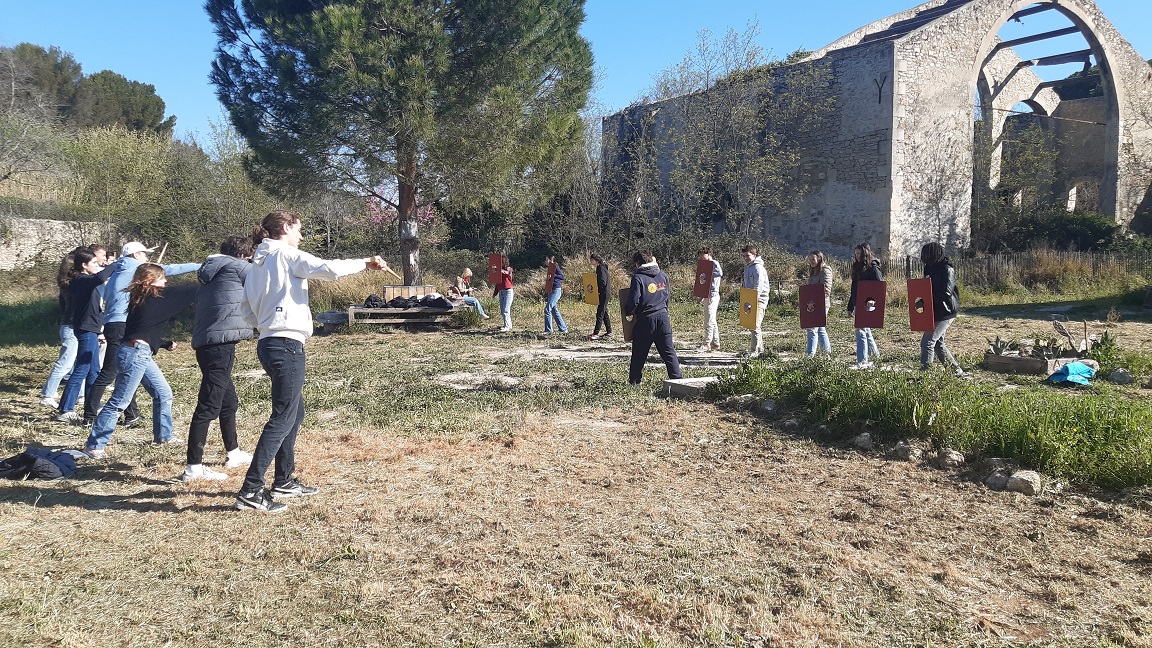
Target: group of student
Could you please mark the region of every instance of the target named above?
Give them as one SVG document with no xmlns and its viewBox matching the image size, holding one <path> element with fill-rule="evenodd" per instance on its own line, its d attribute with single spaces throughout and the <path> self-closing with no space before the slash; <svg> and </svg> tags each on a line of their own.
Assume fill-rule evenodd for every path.
<svg viewBox="0 0 1152 648">
<path fill-rule="evenodd" d="M 625 316 L 635 317 L 629 383 L 638 384 L 649 352 L 654 345 L 666 367 L 669 378 L 681 378 L 668 315 L 669 283 L 651 252 L 642 249 L 631 257 L 635 270 L 623 309 Z M 921 367 L 928 369 L 934 356 L 958 375 L 965 374 L 944 343 L 944 336 L 957 314 L 959 305 L 955 271 L 940 243 L 931 242 L 920 249 L 926 277 L 931 278 L 935 329 L 923 333 L 921 344 Z M 770 284 L 763 260 L 755 246 L 747 245 L 741 251 L 745 263 L 740 287 L 756 292 L 755 324 L 751 329 L 747 357 L 757 357 L 764 352 L 762 325 L 770 295 Z M 704 342 L 696 351 L 705 353 L 721 349 L 717 318 L 723 269 L 708 245 L 697 250 L 699 267 L 712 269 L 701 273 L 700 281 L 709 281 L 708 296 L 699 299 L 704 308 Z M 850 273 L 851 284 L 847 309 L 849 315 L 856 312 L 859 281 L 883 281 L 881 265 L 867 242 L 855 246 Z M 612 336 L 608 312 L 609 282 L 608 268 L 600 254 L 593 254 L 589 256 L 595 265 L 598 300 L 595 329 L 588 339 L 594 340 Z M 551 333 L 554 319 L 562 332 L 568 331 L 558 309 L 563 273 L 550 256 L 547 263 L 552 284 L 545 287 L 544 332 Z M 807 284 L 823 286 L 825 315 L 830 311 L 833 274 L 823 253 L 817 250 L 807 255 Z M 506 256 L 501 256 L 500 281 L 495 285 L 493 296 L 499 297 L 504 323 L 501 332 L 511 330 L 512 268 Z M 856 368 L 870 368 L 879 351 L 871 328 L 855 328 Z M 811 358 L 820 352 L 831 355 L 831 342 L 825 326 L 806 328 L 806 355 Z"/>
<path fill-rule="evenodd" d="M 305 414 L 303 395 L 305 364 L 304 344 L 313 329 L 308 293 L 308 279 L 332 280 L 367 269 L 387 269 L 381 257 L 346 260 L 324 260 L 300 250 L 301 221 L 293 212 L 273 211 L 249 237 L 227 237 L 220 246 L 220 254 L 209 256 L 203 264 L 158 265 L 147 260 L 153 250 L 136 241 L 123 245 L 120 258 L 112 262 L 102 245 L 77 248 L 64 257 L 60 271 L 61 353 L 41 394 L 41 404 L 56 406 L 58 421 L 91 423 L 91 430 L 82 452 L 94 461 L 108 457 L 105 449 L 122 414 L 128 424 L 136 421 L 133 404 L 135 390 L 142 385 L 153 399 L 153 441 L 159 445 L 182 442 L 173 433 L 172 411 L 173 393 L 153 356 L 162 348 L 173 349 L 176 343 L 162 338 L 168 323 L 186 308 L 196 305 L 192 344 L 202 376 L 197 403 L 189 428 L 184 481 L 227 479 L 227 475 L 202 464 L 210 421 L 218 419 L 226 451 L 225 468 L 250 465 L 234 504 L 236 509 L 275 512 L 287 509 L 278 499 L 314 495 L 319 491 L 295 478 L 295 441 Z M 257 337 L 257 357 L 271 380 L 271 414 L 251 454 L 239 449 L 236 430 L 238 400 L 231 377 L 238 343 Z M 197 272 L 197 285 L 167 287 L 167 276 Z M 113 378 L 113 394 L 102 408 L 99 376 L 106 370 Z M 272 488 L 265 490 L 265 472 L 274 465 Z M 59 402 L 54 397 L 67 372 L 71 372 Z M 84 416 L 74 412 L 84 388 Z"/>
</svg>

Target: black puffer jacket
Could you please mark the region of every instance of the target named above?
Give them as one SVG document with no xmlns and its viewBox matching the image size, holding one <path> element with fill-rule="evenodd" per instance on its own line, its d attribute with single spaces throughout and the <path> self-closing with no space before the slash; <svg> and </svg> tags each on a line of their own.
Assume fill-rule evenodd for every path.
<svg viewBox="0 0 1152 648">
<path fill-rule="evenodd" d="M 196 314 L 191 346 L 195 349 L 210 345 L 237 342 L 253 338 L 253 329 L 241 318 L 241 305 L 244 299 L 243 283 L 251 266 L 247 260 L 220 254 L 209 256 L 196 274 L 200 284 L 196 301 Z"/>
<path fill-rule="evenodd" d="M 957 317 L 959 307 L 957 282 L 954 268 L 946 260 L 941 262 L 925 265 L 924 270 L 925 276 L 930 278 L 932 283 L 934 320 L 938 322 Z"/>
<path fill-rule="evenodd" d="M 879 281 L 883 280 L 883 274 L 881 268 L 881 262 L 877 259 L 873 259 L 870 264 L 861 270 L 858 276 L 852 278 L 850 292 L 850 297 L 847 306 L 847 311 L 850 313 L 854 312 L 857 298 L 858 282 L 862 280 L 869 281 Z"/>
</svg>

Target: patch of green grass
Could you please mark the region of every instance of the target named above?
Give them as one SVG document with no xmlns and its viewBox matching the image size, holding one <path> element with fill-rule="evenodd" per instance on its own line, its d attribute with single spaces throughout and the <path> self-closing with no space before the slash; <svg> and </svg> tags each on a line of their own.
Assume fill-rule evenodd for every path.
<svg viewBox="0 0 1152 648">
<path fill-rule="evenodd" d="M 1086 391 L 1067 391 L 1036 385 L 1005 391 L 995 385 L 958 379 L 944 372 L 851 371 L 829 362 L 815 360 L 774 367 L 762 362 L 743 362 L 732 377 L 720 381 L 710 392 L 715 396 L 749 393 L 785 401 L 802 409 L 811 421 L 825 423 L 846 438 L 866 429 L 879 439 L 893 440 L 912 436 L 930 439 L 939 445 L 994 456 L 1016 458 L 1029 465 L 1076 482 L 1110 487 L 1152 484 L 1152 410 L 1146 404 L 1122 396 L 1117 389 L 1105 384 Z"/>
</svg>

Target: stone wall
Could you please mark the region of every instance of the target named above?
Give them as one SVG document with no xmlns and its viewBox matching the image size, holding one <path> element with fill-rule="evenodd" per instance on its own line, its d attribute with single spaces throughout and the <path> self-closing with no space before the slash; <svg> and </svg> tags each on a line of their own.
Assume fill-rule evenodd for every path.
<svg viewBox="0 0 1152 648">
<path fill-rule="evenodd" d="M 80 222 L 4 217 L 0 219 L 0 270 L 24 269 L 42 263 L 55 264 L 68 252 L 77 247 L 94 243 L 102 243 L 117 253 L 120 245 L 116 228 L 111 224 L 100 222 Z"/>
</svg>

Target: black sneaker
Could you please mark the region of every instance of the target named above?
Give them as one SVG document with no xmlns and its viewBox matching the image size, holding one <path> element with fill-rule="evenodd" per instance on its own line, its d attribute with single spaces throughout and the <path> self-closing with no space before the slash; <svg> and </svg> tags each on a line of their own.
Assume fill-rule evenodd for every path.
<svg viewBox="0 0 1152 648">
<path fill-rule="evenodd" d="M 287 505 L 280 503 L 274 501 L 270 494 L 262 490 L 251 493 L 239 493 L 234 503 L 234 508 L 238 510 L 255 510 L 265 512 L 274 513 L 283 512 L 288 508 Z"/>
<path fill-rule="evenodd" d="M 291 478 L 282 485 L 274 485 L 270 491 L 272 495 L 282 498 L 311 496 L 318 493 L 318 488 L 306 486 L 295 478 Z"/>
<path fill-rule="evenodd" d="M 143 416 L 137 416 L 130 419 L 125 419 L 123 423 L 123 427 L 128 428 L 134 427 L 144 421 Z"/>
</svg>

